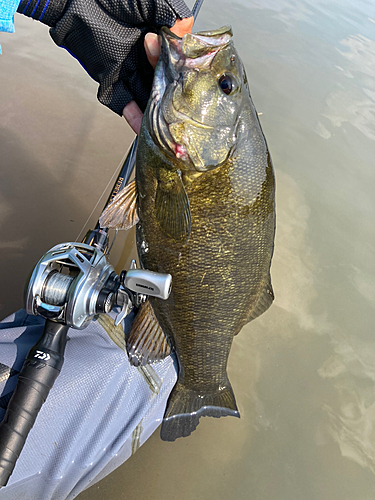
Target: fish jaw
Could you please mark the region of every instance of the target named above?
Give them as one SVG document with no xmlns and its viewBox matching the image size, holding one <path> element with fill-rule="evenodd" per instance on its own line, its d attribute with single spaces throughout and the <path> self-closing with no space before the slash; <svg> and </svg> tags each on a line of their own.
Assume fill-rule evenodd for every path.
<svg viewBox="0 0 375 500">
<path fill-rule="evenodd" d="M 187 34 L 181 39 L 164 27 L 161 32 L 162 45 L 160 58 L 156 68 L 151 96 L 145 115 L 145 124 L 155 144 L 162 149 L 172 162 L 178 162 L 180 169 L 185 172 L 194 170 L 202 172 L 216 168 L 228 159 L 236 142 L 236 134 L 241 106 L 241 91 L 242 65 L 237 56 L 231 40 L 232 34 L 230 28 L 225 27 L 215 32 L 203 32 L 196 34 Z M 227 97 L 218 86 L 218 78 L 225 72 L 228 64 L 237 77 L 232 75 L 233 81 L 237 82 L 235 95 Z M 230 52 L 231 58 L 220 54 Z M 193 94 L 193 105 L 189 100 Z M 215 108 L 220 110 L 215 114 Z"/>
</svg>

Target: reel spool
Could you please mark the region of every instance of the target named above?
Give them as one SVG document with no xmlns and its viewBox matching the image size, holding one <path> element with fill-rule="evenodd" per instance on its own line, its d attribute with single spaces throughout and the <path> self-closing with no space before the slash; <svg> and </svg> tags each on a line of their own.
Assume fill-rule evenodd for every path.
<svg viewBox="0 0 375 500">
<path fill-rule="evenodd" d="M 77 329 L 84 329 L 95 314 L 110 312 L 115 300 L 115 296 L 120 284 L 119 278 L 101 250 L 83 243 L 74 243 L 60 244 L 52 248 L 40 259 L 33 272 L 26 288 L 25 299 L 25 307 L 28 314 L 38 315 L 60 322 Z"/>
</svg>

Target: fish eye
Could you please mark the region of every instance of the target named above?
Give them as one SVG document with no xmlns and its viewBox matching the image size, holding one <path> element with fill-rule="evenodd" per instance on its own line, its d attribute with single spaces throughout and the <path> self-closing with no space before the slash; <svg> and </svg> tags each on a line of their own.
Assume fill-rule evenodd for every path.
<svg viewBox="0 0 375 500">
<path fill-rule="evenodd" d="M 231 94 L 235 89 L 236 88 L 235 79 L 235 78 L 228 74 L 225 74 L 221 75 L 218 81 L 219 86 L 223 92 L 227 95 Z"/>
</svg>

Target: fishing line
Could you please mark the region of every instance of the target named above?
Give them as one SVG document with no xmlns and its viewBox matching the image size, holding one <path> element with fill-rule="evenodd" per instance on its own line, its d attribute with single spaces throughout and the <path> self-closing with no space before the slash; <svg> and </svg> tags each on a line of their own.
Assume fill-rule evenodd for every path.
<svg viewBox="0 0 375 500">
<path fill-rule="evenodd" d="M 84 231 L 84 230 L 93 214 L 101 201 L 104 195 L 108 188 L 113 182 L 113 180 L 117 173 L 120 167 L 124 162 L 127 155 L 132 145 L 131 145 L 124 155 L 122 159 L 116 168 L 113 174 L 107 184 L 92 211 L 88 217 L 82 228 L 75 241 L 80 241 L 80 237 L 81 237 Z"/>
<path fill-rule="evenodd" d="M 116 182 L 107 201 L 106 206 L 113 198 L 118 191 L 127 184 L 128 181 L 135 164 L 135 160 L 138 136 L 136 136 L 108 183 L 102 194 L 93 209 L 81 230 L 76 240 L 79 241 L 82 234 L 89 221 L 103 197 L 110 184 L 111 184 L 121 164 L 123 164 L 122 168 L 118 177 L 121 181 L 120 185 Z M 200 10 L 203 4 L 204 0 L 196 0 L 196 1 L 191 11 L 195 21 Z"/>
<path fill-rule="evenodd" d="M 30 315 L 40 315 L 46 319 L 42 336 L 30 350 L 20 371 L 19 377 L 0 427 L 1 440 L 0 445 L 0 488 L 6 485 L 38 415 L 63 366 L 65 349 L 68 339 L 69 328 L 83 329 L 94 316 L 108 314 L 116 304 L 122 308 L 115 321 L 115 327 L 125 318 L 134 307 L 139 307 L 149 295 L 165 300 L 170 296 L 172 276 L 136 268 L 132 266 L 128 271 L 123 270 L 119 277 L 108 261 L 105 254 L 108 244 L 108 228 L 100 228 L 99 221 L 95 229 L 88 232 L 85 238 L 85 243 L 63 243 L 54 247 L 43 256 L 30 276 L 25 292 L 26 313 Z M 128 181 L 134 166 L 138 139 L 136 136 L 129 149 L 114 172 L 76 239 L 78 241 L 93 214 L 116 175 L 117 171 L 121 169 L 107 202 L 107 205 Z M 195 19 L 204 0 L 197 0 L 192 11 Z"/>
</svg>

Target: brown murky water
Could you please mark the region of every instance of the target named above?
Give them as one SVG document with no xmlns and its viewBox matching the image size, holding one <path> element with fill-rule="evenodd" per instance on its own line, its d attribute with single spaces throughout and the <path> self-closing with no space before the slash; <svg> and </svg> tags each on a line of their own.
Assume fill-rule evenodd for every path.
<svg viewBox="0 0 375 500">
<path fill-rule="evenodd" d="M 167 500 L 177 499 L 328 500 L 373 500 L 375 496 L 375 257 L 374 193 L 375 187 L 375 9 L 373 2 L 342 0 L 239 0 L 232 2 L 205 0 L 196 28 L 207 29 L 230 23 L 234 30 L 237 47 L 244 61 L 254 99 L 273 158 L 277 179 L 277 237 L 272 272 L 276 301 L 266 314 L 249 325 L 235 338 L 228 369 L 242 418 L 202 419 L 197 431 L 188 438 L 171 443 L 162 442 L 157 432 L 126 464 L 79 496 L 80 500 L 128 499 Z M 12 57 L 1 57 L 0 147 L 1 179 L 0 185 L 1 265 L 0 317 L 22 306 L 22 289 L 28 271 L 39 257 L 55 243 L 75 239 L 124 154 L 132 136 L 120 119 L 95 102 L 95 84 L 88 79 L 76 61 L 50 42 L 46 27 L 17 16 L 17 34 L 1 36 L 4 53 Z M 133 241 L 131 234 L 117 243 L 112 262 L 120 268 L 127 264 Z M 101 205 L 90 218 L 95 222 Z M 121 254 L 124 242 L 128 250 Z"/>
</svg>

